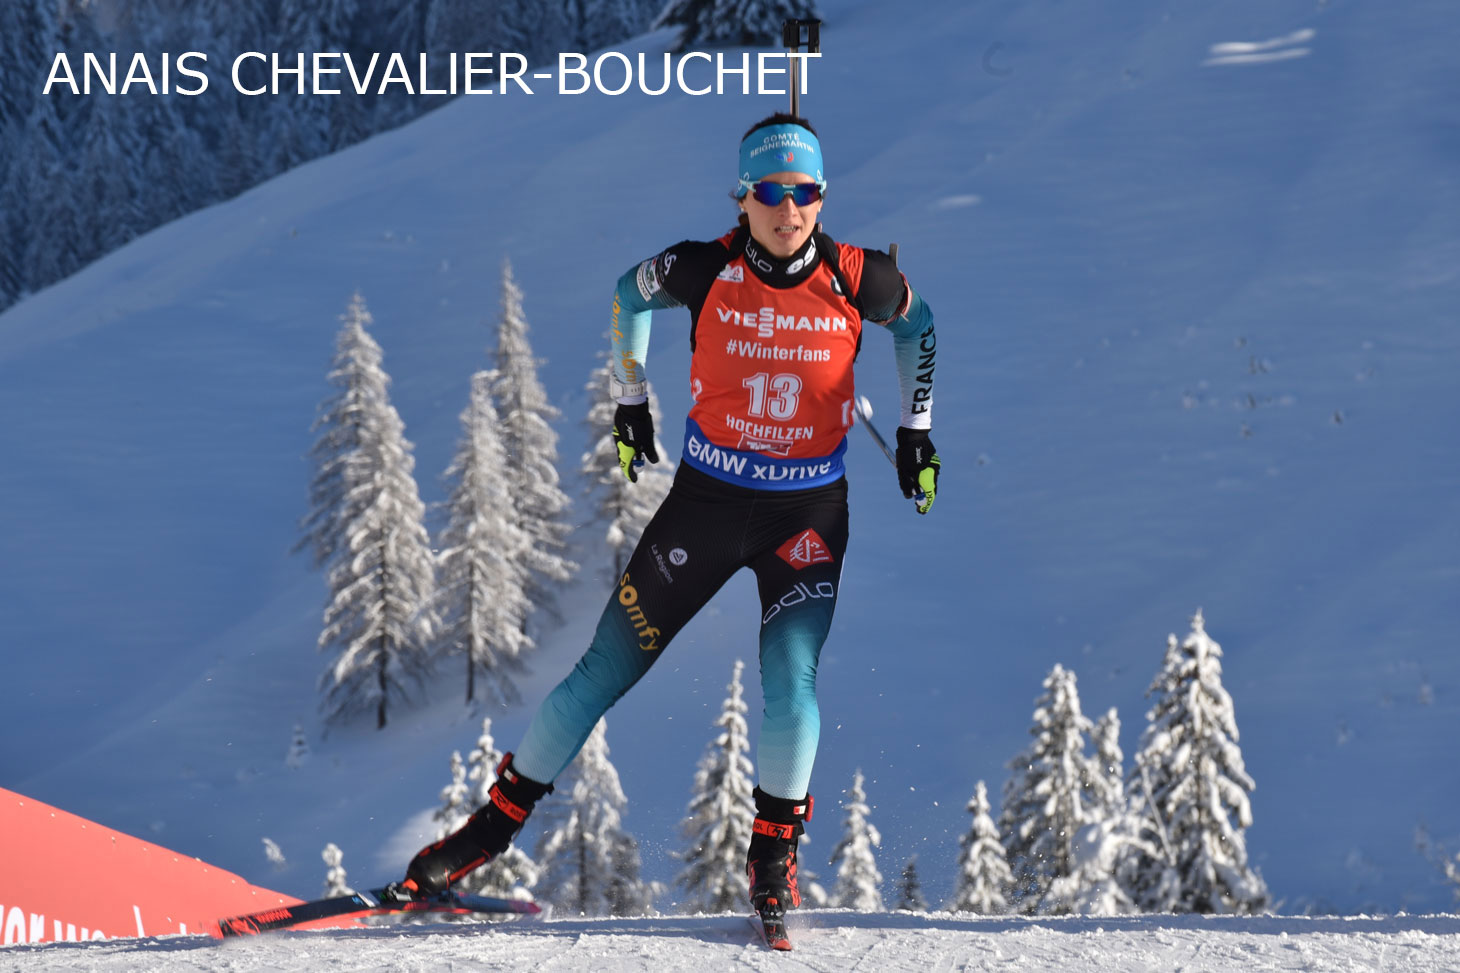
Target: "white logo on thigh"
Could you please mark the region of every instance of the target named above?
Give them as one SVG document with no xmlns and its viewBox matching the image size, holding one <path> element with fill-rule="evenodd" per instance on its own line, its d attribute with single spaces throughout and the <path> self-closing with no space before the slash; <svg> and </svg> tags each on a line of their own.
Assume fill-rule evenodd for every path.
<svg viewBox="0 0 1460 973">
<path fill-rule="evenodd" d="M 682 548 L 677 547 L 672 549 L 669 555 L 669 560 L 676 566 L 682 566 L 688 561 L 688 553 Z"/>
<path fill-rule="evenodd" d="M 833 582 L 821 581 L 812 586 L 799 582 L 768 609 L 763 618 L 763 624 L 767 623 L 783 609 L 811 599 L 835 598 L 835 588 Z"/>
</svg>

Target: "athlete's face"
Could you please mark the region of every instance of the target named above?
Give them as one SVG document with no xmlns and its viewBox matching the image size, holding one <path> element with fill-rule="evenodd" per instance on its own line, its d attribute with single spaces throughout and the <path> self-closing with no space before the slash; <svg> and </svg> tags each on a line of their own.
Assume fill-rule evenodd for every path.
<svg viewBox="0 0 1460 973">
<path fill-rule="evenodd" d="M 768 206 L 756 200 L 749 192 L 741 201 L 741 208 L 748 216 L 750 233 L 755 240 L 774 255 L 780 257 L 789 257 L 798 252 L 806 244 L 815 228 L 822 205 L 821 198 L 805 206 L 796 206 L 792 198 L 787 194 L 777 206 Z M 763 177 L 765 182 L 791 184 L 816 182 L 809 174 L 794 172 L 779 172 Z"/>
</svg>

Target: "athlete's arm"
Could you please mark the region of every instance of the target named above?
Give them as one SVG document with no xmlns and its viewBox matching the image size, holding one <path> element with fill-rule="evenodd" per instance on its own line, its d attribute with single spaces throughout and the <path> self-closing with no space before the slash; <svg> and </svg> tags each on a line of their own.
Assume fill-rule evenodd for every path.
<svg viewBox="0 0 1460 973">
<path fill-rule="evenodd" d="M 864 250 L 864 266 L 858 294 L 866 318 L 887 328 L 893 338 L 901 401 L 900 426 L 910 429 L 930 430 L 936 348 L 933 314 L 930 308 L 909 285 L 888 254 L 873 250 Z"/>
<path fill-rule="evenodd" d="M 725 247 L 717 242 L 683 241 L 642 262 L 624 273 L 619 279 L 614 293 L 611 330 L 613 350 L 612 393 L 620 404 L 637 404 L 647 401 L 647 374 L 645 369 L 652 311 L 684 306 L 697 309 L 725 261 Z"/>
</svg>

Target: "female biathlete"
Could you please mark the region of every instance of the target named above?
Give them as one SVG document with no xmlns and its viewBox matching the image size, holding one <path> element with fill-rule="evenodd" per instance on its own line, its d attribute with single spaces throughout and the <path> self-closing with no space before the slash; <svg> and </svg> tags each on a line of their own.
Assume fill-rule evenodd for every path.
<svg viewBox="0 0 1460 973">
<path fill-rule="evenodd" d="M 539 708 L 520 747 L 503 760 L 489 800 L 460 830 L 421 851 L 410 864 L 402 888 L 412 895 L 435 894 L 507 848 L 535 804 L 578 751 L 601 716 L 652 666 L 682 627 L 738 569 L 749 566 L 757 577 L 762 613 L 759 657 L 765 707 L 758 746 L 757 810 L 747 864 L 752 905 L 764 915 L 778 915 L 801 901 L 796 880 L 796 842 L 813 807 L 808 788 L 820 731 L 815 682 L 818 657 L 832 618 L 849 531 L 843 456 L 854 412 L 853 368 L 864 319 L 883 325 L 893 336 L 902 402 L 896 452 L 899 487 L 927 514 L 935 498 L 940 461 L 929 438 L 935 347 L 932 313 L 885 253 L 837 243 L 817 223 L 826 189 L 820 143 L 808 121 L 779 113 L 754 125 L 740 144 L 738 228 L 711 242 L 681 241 L 622 275 L 613 300 L 615 439 L 623 472 L 633 482 L 644 460 L 658 463 L 644 369 L 652 311 L 684 306 L 691 312 L 691 394 L 683 457 L 668 495 L 650 522 L 605 608 L 588 651 Z"/>
</svg>

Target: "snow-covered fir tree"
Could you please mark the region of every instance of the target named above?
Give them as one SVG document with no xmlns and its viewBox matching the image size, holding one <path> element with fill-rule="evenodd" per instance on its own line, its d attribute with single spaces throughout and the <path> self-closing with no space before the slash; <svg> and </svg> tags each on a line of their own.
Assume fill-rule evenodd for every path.
<svg viewBox="0 0 1460 973">
<path fill-rule="evenodd" d="M 349 885 L 346 871 L 342 864 L 343 853 L 338 846 L 331 842 L 326 845 L 322 853 L 322 858 L 327 867 L 323 896 L 327 898 L 352 895 L 354 891 Z"/>
<path fill-rule="evenodd" d="M 641 32 L 662 4 L 647 0 L 336 0 L 4 0 L 0 13 L 0 308 L 76 271 L 107 249 L 192 210 L 238 193 L 292 166 L 409 120 L 449 97 L 406 95 L 398 84 L 386 96 L 291 97 L 292 76 L 280 78 L 277 97 L 247 97 L 215 75 L 205 97 L 180 99 L 138 92 L 136 80 L 126 94 L 71 98 L 37 96 L 57 51 L 65 51 L 79 85 L 85 51 L 118 53 L 117 85 L 125 84 L 131 52 L 148 52 L 154 82 L 160 83 L 159 52 L 199 51 L 208 57 L 209 71 L 227 74 L 236 56 L 249 51 L 278 52 L 284 69 L 293 67 L 293 53 L 320 51 L 351 52 L 362 65 L 371 52 L 399 51 L 414 71 L 413 52 L 431 52 L 430 85 L 444 87 L 447 51 L 518 50 L 533 60 L 552 59 L 559 49 L 582 51 L 603 47 Z M 32 139 L 31 114 L 44 103 L 57 119 L 60 138 Z M 270 88 L 269 68 L 250 58 L 239 65 L 241 88 Z"/>
<path fill-rule="evenodd" d="M 310 751 L 303 726 L 296 723 L 293 728 L 291 743 L 285 758 L 286 766 L 291 769 L 299 769 L 309 760 Z"/>
<path fill-rule="evenodd" d="M 591 405 L 585 419 L 590 447 L 581 458 L 580 471 L 585 477 L 585 489 L 595 514 L 596 523 L 607 523 L 605 539 L 611 561 L 611 580 L 615 582 L 620 578 L 645 527 L 669 491 L 673 478 L 673 466 L 657 433 L 659 402 L 652 388 L 648 394 L 649 409 L 656 422 L 655 451 L 662 458 L 658 464 L 646 464 L 637 471 L 637 483 L 631 483 L 622 473 L 612 432 L 617 404 L 608 393 L 611 370 L 611 352 L 603 351 L 601 366 L 594 370 L 586 387 Z"/>
<path fill-rule="evenodd" d="M 1043 908 L 1056 903 L 1065 911 L 1088 915 L 1118 915 L 1137 911 L 1129 890 L 1135 869 L 1142 856 L 1156 851 L 1139 837 L 1139 829 L 1125 799 L 1123 756 L 1118 742 L 1120 723 L 1117 711 L 1112 708 L 1095 724 L 1092 735 L 1096 755 L 1088 762 L 1089 774 L 1086 806 L 1087 822 L 1077 835 L 1074 849 L 1075 865 L 1070 875 L 1053 880 Z"/>
<path fill-rule="evenodd" d="M 1092 808 L 1100 817 L 1115 817 L 1124 812 L 1126 805 L 1124 781 L 1124 758 L 1119 742 L 1121 724 L 1117 710 L 1111 707 L 1094 725 L 1091 738 L 1095 753 L 1091 766 L 1091 776 L 1088 786 Z"/>
<path fill-rule="evenodd" d="M 714 724 L 720 731 L 700 760 L 682 829 L 689 842 L 681 856 L 686 865 L 676 882 L 684 891 L 683 911 L 715 913 L 742 909 L 750 899 L 745 865 L 755 814 L 753 791 L 753 767 L 751 763 L 742 684 L 743 661 L 736 660 L 720 716 Z"/>
<path fill-rule="evenodd" d="M 1093 727 L 1081 712 L 1075 674 L 1057 663 L 1044 681 L 1045 693 L 1037 700 L 1031 730 L 1032 744 L 1009 764 L 1012 773 L 1004 792 L 999 827 L 1014 881 L 1005 894 L 1017 912 L 1063 914 L 1074 908 L 1064 895 L 1047 901 L 1052 883 L 1075 872 L 1075 837 L 1088 820 L 1086 790 L 1091 770 L 1085 753 L 1086 737 Z"/>
<path fill-rule="evenodd" d="M 1166 863 L 1175 874 L 1176 883 L 1160 883 L 1161 861 L 1149 861 L 1138 890 L 1141 907 L 1161 911 L 1252 914 L 1263 911 L 1269 903 L 1268 887 L 1246 858 L 1245 830 L 1253 824 L 1249 796 L 1256 785 L 1245 769 L 1231 697 L 1222 685 L 1221 647 L 1206 633 L 1204 617 L 1199 609 L 1183 642 L 1170 635 L 1163 665 L 1146 694 L 1154 699 L 1136 759 L 1136 773 L 1141 775 L 1141 786 L 1149 788 L 1141 837 L 1168 855 Z"/>
<path fill-rule="evenodd" d="M 80 268 L 84 221 L 74 166 L 67 161 L 71 148 L 70 136 L 56 112 L 54 99 L 38 97 L 25 124 L 23 138 L 11 162 L 8 180 L 19 189 L 20 203 L 9 209 L 21 232 L 17 245 L 20 278 L 24 291 L 35 292 Z"/>
<path fill-rule="evenodd" d="M 481 807 L 490 800 L 490 792 L 497 779 L 497 770 L 505 754 L 496 746 L 492 729 L 492 718 L 483 717 L 481 732 L 475 745 L 469 754 L 467 763 L 468 801 L 472 807 Z"/>
<path fill-rule="evenodd" d="M 898 902 L 896 909 L 900 911 L 925 912 L 928 908 L 928 904 L 923 894 L 920 879 L 917 872 L 916 855 L 907 861 L 903 868 L 898 888 L 899 892 Z"/>
<path fill-rule="evenodd" d="M 857 769 L 845 803 L 842 834 L 830 857 L 830 863 L 837 868 L 836 882 L 832 895 L 833 906 L 865 912 L 879 912 L 885 909 L 880 890 L 882 876 L 877 868 L 874 849 L 880 847 L 880 833 L 868 819 L 870 812 L 864 789 L 864 775 Z"/>
<path fill-rule="evenodd" d="M 445 837 L 460 828 L 470 816 L 473 810 L 469 803 L 470 790 L 466 778 L 466 766 L 459 751 L 453 750 L 450 761 L 450 781 L 440 792 L 441 803 L 433 813 L 432 819 L 437 822 L 436 833 L 437 840 Z"/>
<path fill-rule="evenodd" d="M 524 850 L 514 843 L 499 855 L 459 881 L 456 887 L 464 891 L 482 895 L 531 899 L 539 877 L 539 868 Z M 468 806 L 474 809 L 484 806 L 490 799 L 490 790 L 496 781 L 503 754 L 496 746 L 491 730 L 492 720 L 487 716 L 483 721 L 481 734 L 467 761 Z"/>
<path fill-rule="evenodd" d="M 1006 892 L 1013 882 L 1005 850 L 991 816 L 985 781 L 979 780 L 974 794 L 966 808 L 973 816 L 972 828 L 961 837 L 957 879 L 953 896 L 946 907 L 951 911 L 970 912 L 987 915 L 1002 914 L 1008 911 Z"/>
<path fill-rule="evenodd" d="M 327 718 L 337 721 L 360 711 L 375 710 L 378 728 L 386 725 L 389 703 L 404 697 L 407 683 L 420 681 L 429 669 L 428 649 L 434 629 L 434 566 L 424 522 L 424 510 L 413 475 L 414 460 L 400 418 L 390 403 L 381 350 L 366 329 L 372 320 L 363 298 L 357 292 L 344 315 L 330 380 L 338 391 L 323 403 L 315 428 L 321 431 L 311 453 L 316 470 L 310 489 L 312 509 L 303 522 L 305 534 L 299 546 L 312 548 L 317 562 L 327 567 L 331 594 L 318 647 L 335 657 L 320 679 Z"/>
<path fill-rule="evenodd" d="M 618 40 L 640 33 L 648 23 L 645 4 L 639 0 L 565 0 L 565 10 L 569 27 L 575 44 L 573 51 L 591 51 Z"/>
<path fill-rule="evenodd" d="M 681 27 L 676 50 L 720 46 L 781 47 L 783 21 L 790 19 L 820 19 L 813 0 L 669 0 L 653 23 L 653 29 L 671 26 Z"/>
<path fill-rule="evenodd" d="M 279 118 L 275 129 L 276 143 L 285 150 L 284 166 L 298 165 L 359 138 L 361 132 L 353 125 L 351 130 L 334 124 L 339 106 L 359 107 L 359 96 L 352 95 L 335 97 L 297 97 L 271 99 Z M 282 52 L 350 51 L 358 0 L 280 0 L 277 17 L 280 28 L 280 60 L 290 67 L 294 66 L 291 56 Z M 281 92 L 294 95 L 299 85 L 286 75 L 280 83 Z"/>
<path fill-rule="evenodd" d="M 520 698 L 511 676 L 522 669 L 521 656 L 534 646 L 523 625 L 530 608 L 524 588 L 523 553 L 531 541 L 516 522 L 512 499 L 504 474 L 501 423 L 491 398 L 492 372 L 480 371 L 472 377 L 469 406 L 461 413 L 462 437 L 455 457 L 445 476 L 453 482 L 447 506 L 449 520 L 438 542 L 436 609 L 441 620 L 440 652 L 466 658 L 465 698 L 469 703 L 477 698 L 477 673 L 484 674 L 483 696 L 493 702 L 512 704 Z"/>
<path fill-rule="evenodd" d="M 504 259 L 502 271 L 502 312 L 497 334 L 496 366 L 491 390 L 500 420 L 504 475 L 512 501 L 514 517 L 530 542 L 522 549 L 523 588 L 530 603 L 555 615 L 556 598 L 550 583 L 566 581 L 578 567 L 561 553 L 572 526 L 565 520 L 569 499 L 560 488 L 557 468 L 557 435 L 550 422 L 559 412 L 552 406 L 537 375 L 538 362 L 533 353 L 528 336 L 529 327 L 522 307 L 523 295 L 513 277 L 510 262 Z"/>
<path fill-rule="evenodd" d="M 650 911 L 657 886 L 639 879 L 637 845 L 622 826 L 622 814 L 627 804 L 616 770 L 609 759 L 605 721 L 601 718 L 578 755 L 556 782 L 556 791 L 539 804 L 537 818 L 544 826 L 535 854 L 540 868 L 539 897 L 551 903 L 560 912 L 575 915 L 635 915 Z"/>
</svg>

